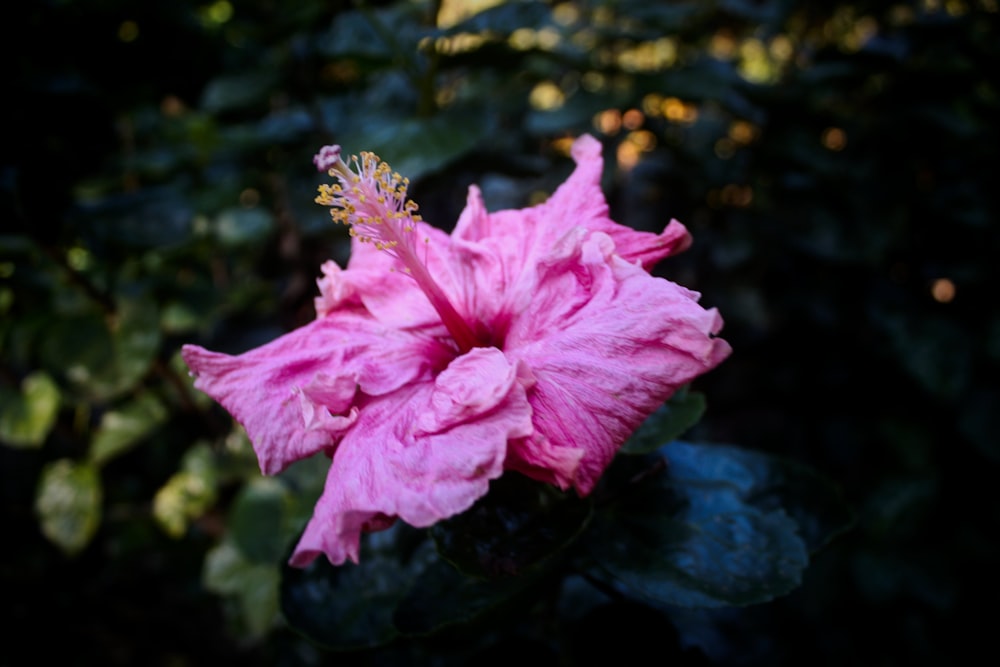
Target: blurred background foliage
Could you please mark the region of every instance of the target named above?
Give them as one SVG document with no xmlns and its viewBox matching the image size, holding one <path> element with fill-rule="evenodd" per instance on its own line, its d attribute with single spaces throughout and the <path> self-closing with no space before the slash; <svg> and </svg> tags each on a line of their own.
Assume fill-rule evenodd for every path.
<svg viewBox="0 0 1000 667">
<path fill-rule="evenodd" d="M 527 652 L 563 664 L 676 649 L 679 664 L 948 664 L 960 645 L 986 640 L 1000 554 L 997 494 L 990 492 L 1000 461 L 1000 313 L 997 306 L 997 121 L 1000 116 L 1000 39 L 997 0 L 829 1 L 461 0 L 369 2 L 43 0 L 9 6 L 2 27 L 7 99 L 0 107 L 0 442 L 0 487 L 7 538 L 1 567 L 5 637 L 0 664 L 63 657 L 75 664 L 196 664 L 239 659 L 245 664 L 386 664 L 401 651 L 331 659 L 287 630 L 278 611 L 278 565 L 322 486 L 324 464 L 305 461 L 277 479 L 261 479 L 247 439 L 209 400 L 193 391 L 177 352 L 185 341 L 238 353 L 313 318 L 314 278 L 323 259 L 347 259 L 346 236 L 312 200 L 319 180 L 310 158 L 323 143 L 376 152 L 409 177 L 425 218 L 446 229 L 455 223 L 469 183 L 480 183 L 491 210 L 539 201 L 568 174 L 570 137 L 590 131 L 606 145 L 605 189 L 618 222 L 657 231 L 673 216 L 693 231 L 694 248 L 657 269 L 721 309 L 735 354 L 697 384 L 710 405 L 695 437 L 747 446 L 812 465 L 837 481 L 859 517 L 854 529 L 815 556 L 801 588 L 774 603 L 712 613 L 711 623 L 671 624 L 654 611 L 608 599 L 555 638 L 538 627 L 484 635 L 482 665 Z"/>
</svg>

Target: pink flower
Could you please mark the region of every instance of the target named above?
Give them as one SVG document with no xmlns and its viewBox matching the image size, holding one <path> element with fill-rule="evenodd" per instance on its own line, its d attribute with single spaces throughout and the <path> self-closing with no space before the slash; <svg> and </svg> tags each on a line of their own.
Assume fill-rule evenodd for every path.
<svg viewBox="0 0 1000 667">
<path fill-rule="evenodd" d="M 611 221 L 599 184 L 602 168 L 599 142 L 585 135 L 572 146 L 577 169 L 547 202 L 533 208 L 486 213 L 478 188 L 470 188 L 467 206 L 451 236 L 422 222 L 406 195 L 406 181 L 369 153 L 344 163 L 337 147 L 325 147 L 316 160 L 338 183 L 320 187 L 319 202 L 330 206 L 334 221 L 349 225 L 354 241 L 347 270 L 329 261 L 322 268 L 316 320 L 266 345 L 234 357 L 187 345 L 182 352 L 199 388 L 223 404 L 248 431 L 264 474 L 275 474 L 293 462 L 321 451 L 333 458 L 324 492 L 292 557 L 291 564 L 303 567 L 323 552 L 333 564 L 358 560 L 360 534 L 389 526 L 396 518 L 422 528 L 468 509 L 506 469 L 588 495 L 618 449 L 640 423 L 682 385 L 719 364 L 731 349 L 715 336 L 723 324 L 717 312 L 697 305 L 698 294 L 647 272 L 655 262 L 690 245 L 685 227 L 673 220 L 660 235 L 628 229 Z"/>
</svg>

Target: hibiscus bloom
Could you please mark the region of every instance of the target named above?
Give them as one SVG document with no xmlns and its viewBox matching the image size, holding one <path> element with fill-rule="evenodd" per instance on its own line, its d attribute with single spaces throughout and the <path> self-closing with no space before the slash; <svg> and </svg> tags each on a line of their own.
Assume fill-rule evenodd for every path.
<svg viewBox="0 0 1000 667">
<path fill-rule="evenodd" d="M 698 294 L 647 272 L 655 262 L 688 246 L 691 240 L 683 225 L 673 220 L 661 234 L 636 231 L 612 222 L 600 186 L 601 146 L 587 135 L 572 145 L 577 169 L 546 203 L 531 208 L 487 213 L 479 189 L 470 187 L 467 204 L 451 236 L 423 222 L 406 196 L 406 181 L 369 152 L 345 163 L 336 147 L 324 147 L 315 162 L 337 181 L 320 187 L 319 203 L 330 206 L 333 220 L 351 227 L 352 254 L 346 270 L 329 261 L 322 268 L 316 320 L 263 346 L 234 357 L 187 345 L 182 355 L 196 378 L 195 386 L 222 404 L 246 428 L 265 474 L 276 474 L 293 462 L 321 451 L 332 459 L 324 491 L 290 561 L 303 567 L 322 553 L 334 564 L 358 560 L 360 534 L 401 521 L 423 528 L 466 510 L 488 491 L 489 483 L 508 469 L 586 496 L 630 433 L 682 385 L 719 364 L 731 350 L 716 334 L 723 325 L 717 311 L 697 305 Z"/>
</svg>

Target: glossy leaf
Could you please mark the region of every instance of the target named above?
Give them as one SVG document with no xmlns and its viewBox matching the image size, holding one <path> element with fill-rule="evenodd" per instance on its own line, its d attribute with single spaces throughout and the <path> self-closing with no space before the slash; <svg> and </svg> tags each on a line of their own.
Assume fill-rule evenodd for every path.
<svg viewBox="0 0 1000 667">
<path fill-rule="evenodd" d="M 79 463 L 66 459 L 61 459 L 50 464 L 43 469 L 36 495 L 35 508 L 40 520 L 42 531 L 48 539 L 69 555 L 74 555 L 85 548 L 95 533 L 100 522 L 102 494 L 101 482 L 96 467 L 88 463 Z"/>
<path fill-rule="evenodd" d="M 620 589 L 658 603 L 690 607 L 712 607 L 761 603 L 786 593 L 798 586 L 808 561 L 808 545 L 793 514 L 803 515 L 798 508 L 791 512 L 778 501 L 795 501 L 777 491 L 793 473 L 765 455 L 732 447 L 673 442 L 658 452 L 662 458 L 626 459 L 615 475 L 621 484 L 620 496 L 596 516 L 586 544 L 598 572 Z"/>
<path fill-rule="evenodd" d="M 399 637 L 425 635 L 474 620 L 506 604 L 537 582 L 544 569 L 534 568 L 517 577 L 488 580 L 464 574 L 440 558 L 425 532 L 398 523 L 388 530 L 363 536 L 360 563 L 334 567 L 321 557 L 305 569 L 284 567 L 282 585 L 282 608 L 290 625 L 313 641 L 331 649 L 346 650 L 384 645 Z"/>
<path fill-rule="evenodd" d="M 335 568 L 324 558 L 319 558 L 304 570 L 284 566 L 282 577 L 281 604 L 286 619 L 292 627 L 316 643 L 335 650 L 345 650 L 374 647 L 389 643 L 401 634 L 393 620 L 396 609 L 409 590 L 429 565 L 437 559 L 432 546 L 424 540 L 423 533 L 398 523 L 388 530 L 363 536 L 359 564 L 346 564 Z"/>
<path fill-rule="evenodd" d="M 15 447 L 37 447 L 41 445 L 54 425 L 59 410 L 61 395 L 58 387 L 49 375 L 40 370 L 25 377 L 21 384 L 21 392 L 15 392 L 4 388 L 0 389 L 0 398 L 2 402 L 0 409 L 0 441 Z"/>
<path fill-rule="evenodd" d="M 505 578 L 483 579 L 466 575 L 442 560 L 436 559 L 429 564 L 416 580 L 412 588 L 399 604 L 392 619 L 400 632 L 410 636 L 429 635 L 447 628 L 476 620 L 509 604 L 544 577 L 544 568 L 532 568 L 513 577 Z"/>
<path fill-rule="evenodd" d="M 520 575 L 527 568 L 556 554 L 574 540 L 585 526 L 590 514 L 590 503 L 580 499 L 574 494 L 561 492 L 518 475 L 508 474 L 491 483 L 489 493 L 466 512 L 433 526 L 431 532 L 440 554 L 463 572 L 474 576 L 491 578 Z"/>
</svg>

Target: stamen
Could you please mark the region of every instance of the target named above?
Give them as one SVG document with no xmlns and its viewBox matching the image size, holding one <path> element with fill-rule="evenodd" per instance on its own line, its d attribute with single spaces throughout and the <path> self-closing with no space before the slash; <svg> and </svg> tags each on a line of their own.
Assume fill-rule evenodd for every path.
<svg viewBox="0 0 1000 667">
<path fill-rule="evenodd" d="M 412 200 L 407 199 L 408 179 L 393 171 L 373 153 L 365 152 L 349 158 L 350 164 L 341 159 L 339 146 L 325 146 L 314 159 L 317 168 L 324 169 L 339 182 L 320 185 L 316 202 L 330 207 L 331 218 L 337 223 L 349 226 L 351 236 L 364 243 L 371 243 L 379 250 L 384 250 L 403 263 L 406 273 L 412 277 L 428 298 L 462 352 L 466 352 L 482 344 L 445 295 L 415 251 L 414 231 L 421 218 L 416 212 L 419 206 Z"/>
</svg>

